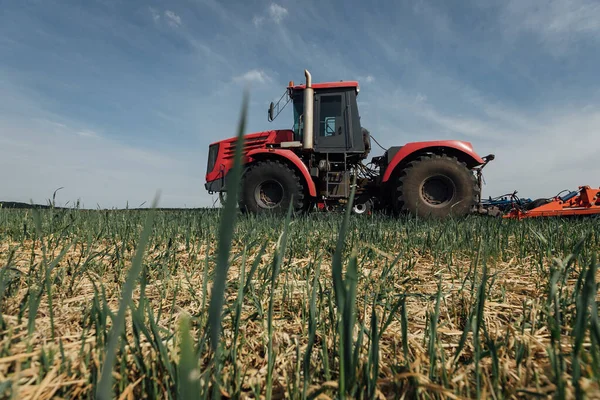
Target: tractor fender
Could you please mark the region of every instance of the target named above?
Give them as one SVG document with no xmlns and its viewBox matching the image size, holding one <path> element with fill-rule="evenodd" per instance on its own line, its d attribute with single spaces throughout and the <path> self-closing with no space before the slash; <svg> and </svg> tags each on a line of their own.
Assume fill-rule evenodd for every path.
<svg viewBox="0 0 600 400">
<path fill-rule="evenodd" d="M 316 197 L 317 193 L 315 184 L 306 165 L 302 161 L 295 153 L 289 150 L 275 149 L 255 149 L 250 151 L 246 155 L 247 161 L 251 161 L 259 159 L 280 159 L 282 158 L 288 161 L 300 172 L 303 177 L 310 196 Z"/>
<path fill-rule="evenodd" d="M 447 141 L 437 141 L 415 142 L 409 143 L 401 147 L 399 151 L 395 154 L 389 163 L 383 175 L 382 182 L 388 182 L 397 166 L 416 159 L 420 155 L 426 153 L 438 153 L 442 152 L 455 156 L 461 161 L 465 162 L 469 168 L 486 163 L 479 155 L 475 153 L 470 142 L 453 140 Z"/>
</svg>

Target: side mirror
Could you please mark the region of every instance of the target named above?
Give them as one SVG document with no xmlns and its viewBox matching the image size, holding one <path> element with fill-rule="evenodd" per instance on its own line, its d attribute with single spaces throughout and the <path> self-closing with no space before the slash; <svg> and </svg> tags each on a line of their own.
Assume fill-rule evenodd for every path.
<svg viewBox="0 0 600 400">
<path fill-rule="evenodd" d="M 268 111 L 268 119 L 270 122 L 273 121 L 274 117 L 273 115 L 274 113 L 274 104 L 275 103 L 271 102 Z"/>
</svg>

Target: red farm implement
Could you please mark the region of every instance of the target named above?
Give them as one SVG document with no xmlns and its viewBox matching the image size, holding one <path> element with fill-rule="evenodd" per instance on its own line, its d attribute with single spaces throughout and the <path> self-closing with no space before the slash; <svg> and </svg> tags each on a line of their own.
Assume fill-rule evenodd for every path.
<svg viewBox="0 0 600 400">
<path fill-rule="evenodd" d="M 580 186 L 579 190 L 571 192 L 563 196 L 558 196 L 548 199 L 538 199 L 530 203 L 525 207 L 514 206 L 503 218 L 512 219 L 519 219 L 540 217 L 563 216 L 578 216 L 600 214 L 600 189 L 591 188 L 590 186 Z"/>
</svg>

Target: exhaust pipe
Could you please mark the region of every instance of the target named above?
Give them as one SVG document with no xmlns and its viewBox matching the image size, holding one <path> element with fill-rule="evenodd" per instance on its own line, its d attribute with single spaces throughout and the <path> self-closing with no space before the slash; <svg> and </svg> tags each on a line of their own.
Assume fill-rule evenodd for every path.
<svg viewBox="0 0 600 400">
<path fill-rule="evenodd" d="M 303 112 L 304 116 L 304 124 L 303 147 L 305 149 L 313 149 L 313 141 L 314 137 L 313 130 L 313 117 L 314 95 L 314 90 L 312 87 L 312 80 L 311 75 L 308 70 L 305 69 L 306 83 L 306 87 L 304 91 L 304 108 Z"/>
</svg>

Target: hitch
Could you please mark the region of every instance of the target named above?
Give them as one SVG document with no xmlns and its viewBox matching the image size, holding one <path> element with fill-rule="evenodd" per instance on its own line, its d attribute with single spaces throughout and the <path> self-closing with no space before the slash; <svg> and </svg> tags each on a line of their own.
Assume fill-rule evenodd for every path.
<svg viewBox="0 0 600 400">
<path fill-rule="evenodd" d="M 495 155 L 494 154 L 490 154 L 481 158 L 484 160 L 484 163 L 480 166 L 476 168 L 477 179 L 477 183 L 479 187 L 479 194 L 477 202 L 478 206 L 478 208 L 481 208 L 482 199 L 483 183 L 483 174 L 482 170 L 487 164 L 495 159 Z"/>
</svg>

